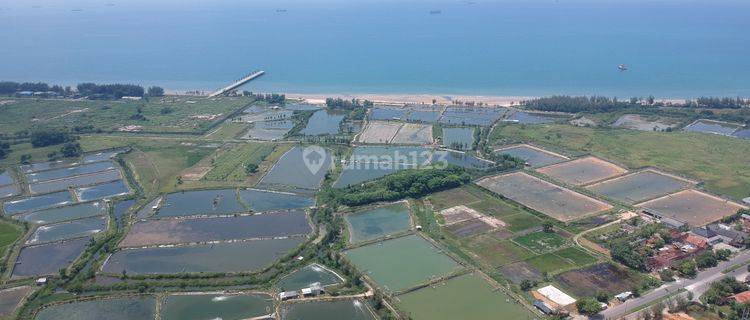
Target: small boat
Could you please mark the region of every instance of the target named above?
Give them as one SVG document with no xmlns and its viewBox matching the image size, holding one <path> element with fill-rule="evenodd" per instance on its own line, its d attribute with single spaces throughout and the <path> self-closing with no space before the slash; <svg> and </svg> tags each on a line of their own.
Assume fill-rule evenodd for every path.
<svg viewBox="0 0 750 320">
<path fill-rule="evenodd" d="M 628 70 L 628 66 L 624 64 L 620 64 L 619 66 L 618 64 L 618 70 L 622 71 L 626 71 Z"/>
<path fill-rule="evenodd" d="M 433 14 L 440 14 L 443 12 L 440 10 L 432 10 L 428 13 L 435 15 Z"/>
</svg>

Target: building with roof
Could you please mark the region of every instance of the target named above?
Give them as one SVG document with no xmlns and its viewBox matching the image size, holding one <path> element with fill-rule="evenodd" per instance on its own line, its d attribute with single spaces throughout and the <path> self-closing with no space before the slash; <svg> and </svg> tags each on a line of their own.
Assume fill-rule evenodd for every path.
<svg viewBox="0 0 750 320">
<path fill-rule="evenodd" d="M 723 242 L 739 247 L 744 246 L 744 242 L 750 235 L 746 231 L 737 230 L 731 226 L 721 223 L 713 224 L 707 226 L 707 228 L 715 233 L 720 237 L 721 237 Z"/>
<path fill-rule="evenodd" d="M 750 302 L 750 291 L 745 291 L 738 293 L 728 297 L 727 299 L 731 301 L 734 301 L 738 303 L 742 304 Z"/>
<path fill-rule="evenodd" d="M 279 295 L 280 300 L 284 301 L 287 300 L 291 299 L 295 299 L 299 297 L 299 293 L 296 291 L 284 291 L 286 292 L 281 292 Z"/>
<path fill-rule="evenodd" d="M 552 285 L 548 285 L 548 286 L 538 289 L 537 288 L 537 292 L 545 298 L 552 302 L 556 304 L 561 308 L 574 304 L 577 300 L 573 298 Z"/>
</svg>

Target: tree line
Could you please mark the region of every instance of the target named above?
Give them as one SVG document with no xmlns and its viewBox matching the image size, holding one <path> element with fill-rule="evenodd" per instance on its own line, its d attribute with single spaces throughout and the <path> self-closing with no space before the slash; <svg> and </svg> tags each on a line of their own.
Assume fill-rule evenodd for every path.
<svg viewBox="0 0 750 320">
<path fill-rule="evenodd" d="M 266 102 L 270 104 L 281 104 L 285 103 L 286 99 L 284 94 L 271 93 L 269 94 L 255 93 L 248 91 L 243 91 L 243 96 L 253 97 L 255 101 L 262 101 Z"/>
<path fill-rule="evenodd" d="M 164 89 L 157 86 L 151 86 L 146 91 L 142 86 L 131 84 L 107 84 L 81 83 L 76 86 L 75 90 L 69 86 L 63 87 L 59 85 L 52 85 L 42 82 L 25 82 L 21 83 L 9 81 L 0 81 L 0 94 L 6 95 L 15 94 L 26 91 L 33 92 L 53 92 L 60 96 L 73 96 L 78 95 L 85 96 L 91 99 L 119 99 L 125 96 L 143 97 L 146 96 L 156 97 L 164 95 Z"/>
<path fill-rule="evenodd" d="M 591 113 L 601 113 L 614 111 L 627 108 L 634 108 L 646 106 L 666 106 L 666 104 L 656 101 L 654 97 L 650 96 L 646 98 L 635 97 L 625 100 L 600 96 L 578 96 L 557 95 L 553 96 L 538 98 L 522 101 L 521 104 L 531 109 L 543 111 L 574 113 L 584 112 Z M 681 104 L 669 104 L 669 106 L 675 107 L 694 108 L 717 109 L 737 109 L 750 106 L 750 99 L 723 97 L 701 97 L 694 100 L 689 100 Z"/>
<path fill-rule="evenodd" d="M 39 82 L 25 82 L 21 83 L 9 81 L 0 81 L 0 94 L 13 94 L 19 92 L 27 91 L 36 92 L 54 92 L 60 95 L 72 94 L 72 90 L 70 86 L 64 87 L 57 85 L 48 85 L 47 83 Z"/>
<path fill-rule="evenodd" d="M 374 102 L 367 100 L 363 100 L 355 99 L 347 100 L 339 98 L 326 98 L 326 105 L 329 109 L 333 109 L 350 110 L 357 108 L 368 108 L 374 106 Z"/>
</svg>

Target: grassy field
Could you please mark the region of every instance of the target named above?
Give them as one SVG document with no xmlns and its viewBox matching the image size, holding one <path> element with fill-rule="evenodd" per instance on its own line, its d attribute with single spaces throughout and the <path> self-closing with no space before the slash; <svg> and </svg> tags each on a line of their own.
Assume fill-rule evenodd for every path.
<svg viewBox="0 0 750 320">
<path fill-rule="evenodd" d="M 529 270 L 533 274 L 541 275 L 546 272 L 552 274 L 582 266 L 595 262 L 596 258 L 581 250 L 570 246 L 570 233 L 565 231 L 563 226 L 558 224 L 558 233 L 546 233 L 541 230 L 545 220 L 552 222 L 551 218 L 540 217 L 529 212 L 511 201 L 498 198 L 489 192 L 475 185 L 470 185 L 434 194 L 427 198 L 435 210 L 465 204 L 481 213 L 495 217 L 505 223 L 505 227 L 467 237 L 458 237 L 453 235 L 445 228 L 430 232 L 439 234 L 437 238 L 465 252 L 469 259 L 488 270 L 520 268 Z M 521 274 L 516 277 L 520 279 L 525 275 Z"/>
<path fill-rule="evenodd" d="M 210 139 L 225 140 L 229 140 L 234 139 L 244 132 L 248 128 L 248 124 L 244 123 L 239 123 L 227 121 L 218 126 L 215 130 L 213 130 L 205 135 L 204 138 Z"/>
<path fill-rule="evenodd" d="M 12 223 L 0 220 L 0 257 L 4 257 L 9 246 L 13 244 L 22 234 L 22 228 Z"/>
<path fill-rule="evenodd" d="M 567 240 L 563 237 L 554 233 L 539 231 L 520 236 L 513 239 L 516 243 L 538 253 L 542 253 L 552 251 L 566 244 Z"/>
<path fill-rule="evenodd" d="M 684 175 L 705 182 L 705 186 L 709 191 L 739 199 L 750 195 L 750 169 L 747 156 L 750 152 L 750 141 L 708 134 L 680 132 L 667 133 L 624 130 L 586 128 L 563 125 L 530 126 L 516 125 L 500 125 L 491 133 L 491 141 L 496 146 L 522 141 L 529 142 L 557 150 L 565 150 L 574 153 L 591 153 L 633 168 L 653 166 Z"/>
<path fill-rule="evenodd" d="M 249 164 L 259 165 L 274 149 L 274 144 L 268 143 L 243 143 L 234 145 L 231 149 L 212 156 L 212 161 L 213 167 L 203 178 L 204 180 L 215 181 L 244 181 L 247 177 L 246 166 Z"/>
<path fill-rule="evenodd" d="M 123 126 L 132 125 L 142 126 L 143 131 L 152 132 L 179 132 L 200 133 L 252 101 L 246 97 L 226 97 L 210 99 L 202 97 L 168 97 L 137 101 L 107 101 L 13 98 L 13 103 L 3 105 L 3 115 L 0 119 L 0 133 L 9 134 L 38 127 L 58 127 L 93 126 L 94 130 L 114 131 Z M 139 110 L 144 118 L 134 117 Z"/>
<path fill-rule="evenodd" d="M 147 195 L 154 195 L 160 192 L 167 193 L 184 187 L 177 182 L 182 171 L 194 165 L 202 159 L 215 151 L 218 147 L 204 142 L 185 139 L 154 138 L 133 136 L 121 137 L 86 136 L 81 139 L 81 145 L 86 151 L 103 149 L 120 146 L 132 146 L 135 150 L 124 157 L 137 177 Z"/>
</svg>

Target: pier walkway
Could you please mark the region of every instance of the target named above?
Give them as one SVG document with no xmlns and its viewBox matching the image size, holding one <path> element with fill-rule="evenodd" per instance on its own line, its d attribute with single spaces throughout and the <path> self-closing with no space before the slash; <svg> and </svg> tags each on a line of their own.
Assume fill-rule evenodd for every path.
<svg viewBox="0 0 750 320">
<path fill-rule="evenodd" d="M 241 86 L 248 82 L 253 80 L 265 74 L 265 71 L 259 70 L 252 72 L 246 76 L 236 81 L 230 85 L 221 89 L 220 89 L 213 93 L 209 95 L 209 98 L 215 97 L 224 94 Z"/>
</svg>

